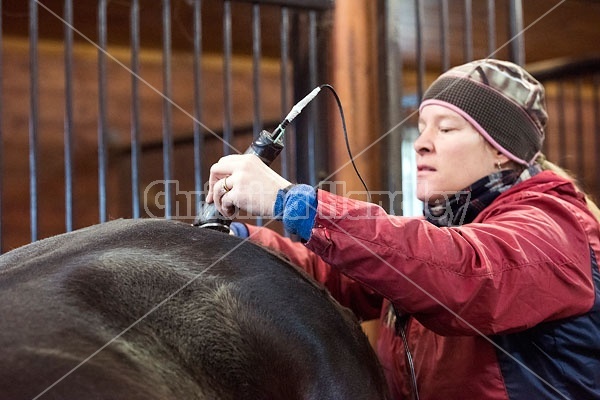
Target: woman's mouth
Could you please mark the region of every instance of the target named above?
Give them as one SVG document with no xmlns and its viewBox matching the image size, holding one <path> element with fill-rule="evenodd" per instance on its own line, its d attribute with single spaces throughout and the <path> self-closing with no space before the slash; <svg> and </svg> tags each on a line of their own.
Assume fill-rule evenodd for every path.
<svg viewBox="0 0 600 400">
<path fill-rule="evenodd" d="M 417 168 L 417 172 L 421 173 L 432 172 L 436 171 L 436 169 L 430 166 L 426 165 L 418 165 Z"/>
</svg>

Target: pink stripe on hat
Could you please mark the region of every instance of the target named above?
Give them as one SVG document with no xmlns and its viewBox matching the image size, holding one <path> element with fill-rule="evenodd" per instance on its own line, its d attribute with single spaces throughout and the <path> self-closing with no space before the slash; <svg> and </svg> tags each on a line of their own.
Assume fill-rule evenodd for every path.
<svg viewBox="0 0 600 400">
<path fill-rule="evenodd" d="M 422 102 L 419 108 L 420 113 L 423 108 L 429 105 L 439 105 L 457 113 L 471 124 L 492 146 L 510 159 L 520 164 L 529 165 L 533 160 L 529 161 L 529 162 L 515 156 L 493 139 L 487 131 L 474 119 L 464 111 L 458 107 L 450 103 L 435 99 L 429 99 Z"/>
</svg>

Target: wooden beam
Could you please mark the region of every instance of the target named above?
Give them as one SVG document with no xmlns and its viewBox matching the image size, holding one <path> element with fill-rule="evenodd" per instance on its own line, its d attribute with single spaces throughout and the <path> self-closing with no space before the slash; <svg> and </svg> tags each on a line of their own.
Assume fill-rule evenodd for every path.
<svg viewBox="0 0 600 400">
<path fill-rule="evenodd" d="M 337 1 L 333 14 L 332 47 L 332 84 L 339 96 L 343 106 L 347 124 L 349 144 L 359 172 L 365 181 L 369 190 L 381 190 L 380 165 L 381 151 L 378 145 L 373 145 L 381 133 L 380 113 L 378 111 L 378 100 L 377 73 L 379 69 L 377 51 L 377 2 L 370 0 Z M 332 127 L 329 138 L 332 176 L 330 180 L 338 182 L 335 186 L 336 193 L 356 199 L 367 200 L 364 189 L 349 160 L 340 119 L 332 117 Z M 362 327 L 371 344 L 375 348 L 379 333 L 379 320 L 363 322 Z M 328 113 L 333 116 L 337 115 L 337 107 Z"/>
<path fill-rule="evenodd" d="M 370 190 L 380 190 L 379 168 L 380 150 L 375 143 L 380 134 L 380 126 L 378 106 L 377 70 L 377 2 L 370 0 L 354 0 L 352 1 L 337 1 L 333 15 L 332 50 L 332 77 L 333 85 L 340 97 L 346 118 L 350 146 L 358 169 Z M 346 191 L 365 191 L 351 164 L 345 142 L 340 118 L 331 117 L 333 127 L 330 132 L 330 166 L 334 173 L 333 178 L 345 187 Z M 365 200 L 367 196 L 355 193 L 351 197 Z M 330 111 L 330 115 L 337 115 L 337 109 Z"/>
</svg>

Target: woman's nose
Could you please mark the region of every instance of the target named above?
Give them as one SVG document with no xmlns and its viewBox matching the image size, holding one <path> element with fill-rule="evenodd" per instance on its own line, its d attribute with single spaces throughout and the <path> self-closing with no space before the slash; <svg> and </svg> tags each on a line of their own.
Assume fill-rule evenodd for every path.
<svg viewBox="0 0 600 400">
<path fill-rule="evenodd" d="M 425 152 L 429 152 L 433 150 L 433 146 L 430 135 L 427 128 L 425 128 L 420 130 L 420 134 L 416 139 L 413 145 L 414 149 L 417 154 L 421 154 Z"/>
</svg>

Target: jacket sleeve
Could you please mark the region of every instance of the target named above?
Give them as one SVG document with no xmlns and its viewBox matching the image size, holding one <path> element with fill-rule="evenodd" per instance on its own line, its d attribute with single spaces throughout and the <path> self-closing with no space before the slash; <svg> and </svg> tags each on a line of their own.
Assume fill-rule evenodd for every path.
<svg viewBox="0 0 600 400">
<path fill-rule="evenodd" d="M 582 313 L 590 309 L 594 300 L 594 290 L 591 273 L 589 244 L 586 233 L 572 204 L 564 204 L 550 196 L 520 194 L 503 204 L 500 197 L 471 223 L 459 227 L 439 228 L 420 218 L 389 216 L 378 206 L 319 191 L 317 216 L 308 247 L 337 269 L 377 291 L 390 300 L 401 310 L 413 314 L 424 325 L 441 335 L 467 335 L 504 333 L 526 329 L 546 320 L 553 320 Z"/>
<path fill-rule="evenodd" d="M 372 290 L 342 274 L 337 270 L 333 269 L 318 256 L 306 248 L 303 244 L 282 236 L 270 229 L 247 225 L 250 240 L 282 254 L 282 256 L 305 271 L 314 279 L 323 285 L 340 304 L 351 309 L 359 319 L 364 321 L 379 318 L 383 298 Z"/>
</svg>

